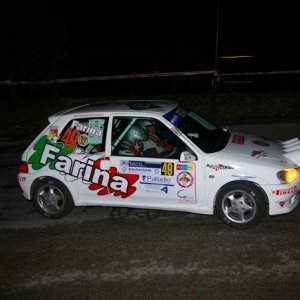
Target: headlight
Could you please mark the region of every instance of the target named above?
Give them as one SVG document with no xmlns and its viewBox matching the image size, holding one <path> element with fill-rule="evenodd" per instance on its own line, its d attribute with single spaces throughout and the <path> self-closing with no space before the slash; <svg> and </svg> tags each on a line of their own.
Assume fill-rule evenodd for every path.
<svg viewBox="0 0 300 300">
<path fill-rule="evenodd" d="M 287 184 L 292 182 L 298 179 L 299 179 L 300 175 L 300 169 L 299 167 L 297 168 L 291 168 L 280 171 L 277 174 L 277 176 L 281 183 L 283 183 Z"/>
</svg>

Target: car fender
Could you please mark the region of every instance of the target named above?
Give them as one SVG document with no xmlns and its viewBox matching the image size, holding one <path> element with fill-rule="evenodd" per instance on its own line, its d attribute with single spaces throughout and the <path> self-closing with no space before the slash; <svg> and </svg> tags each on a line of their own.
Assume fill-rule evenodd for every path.
<svg viewBox="0 0 300 300">
<path fill-rule="evenodd" d="M 73 181 L 68 181 L 64 179 L 64 175 L 62 175 L 58 173 L 56 174 L 55 172 L 50 174 L 48 173 L 50 172 L 39 172 L 39 176 L 34 180 L 31 186 L 30 192 L 31 198 L 32 200 L 32 193 L 36 185 L 41 179 L 48 178 L 50 179 L 53 178 L 59 181 L 63 184 L 64 184 L 71 194 L 74 202 L 75 206 L 86 205 L 86 201 L 83 202 L 79 200 L 76 192 L 74 188 L 73 187 Z"/>
<path fill-rule="evenodd" d="M 258 186 L 265 192 L 263 188 L 262 189 L 262 185 L 267 184 L 267 182 L 261 178 L 256 176 L 253 176 L 249 175 L 249 179 L 237 176 L 233 176 L 236 174 L 229 174 L 226 176 L 221 177 L 219 180 L 214 181 L 214 183 L 210 185 L 210 189 L 207 192 L 207 203 L 208 203 L 210 207 L 214 207 L 218 192 L 223 186 L 229 183 L 237 181 L 240 182 L 251 182 L 257 185 Z"/>
</svg>

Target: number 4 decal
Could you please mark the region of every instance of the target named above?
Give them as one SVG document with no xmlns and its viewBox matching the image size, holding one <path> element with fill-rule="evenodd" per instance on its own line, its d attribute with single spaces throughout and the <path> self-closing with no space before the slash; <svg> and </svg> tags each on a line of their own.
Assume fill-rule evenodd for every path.
<svg viewBox="0 0 300 300">
<path fill-rule="evenodd" d="M 166 193 L 167 195 L 168 191 L 168 188 L 169 187 L 165 186 L 160 190 Z"/>
<path fill-rule="evenodd" d="M 76 148 L 80 134 L 80 132 L 79 130 L 75 130 L 71 128 L 68 128 L 62 137 L 61 140 L 64 144 L 65 146 L 69 148 L 73 151 Z"/>
</svg>

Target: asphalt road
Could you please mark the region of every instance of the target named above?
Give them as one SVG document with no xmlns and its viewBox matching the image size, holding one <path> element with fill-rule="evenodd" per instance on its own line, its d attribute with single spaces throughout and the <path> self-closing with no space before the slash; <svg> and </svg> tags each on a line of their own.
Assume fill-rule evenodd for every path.
<svg viewBox="0 0 300 300">
<path fill-rule="evenodd" d="M 36 213 L 30 202 L 23 200 L 16 182 L 17 168 L 21 153 L 26 146 L 27 141 L 14 142 L 2 140 L 0 144 L 0 258 L 0 299 L 300 299 L 300 207 L 290 214 L 276 217 L 265 216 L 261 223 L 252 229 L 244 230 L 233 229 L 221 223 L 217 217 L 171 212 L 101 208 L 75 208 L 65 219 L 49 220 Z M 300 124 L 262 125 L 235 127 L 233 129 L 256 133 L 274 138 L 283 139 L 299 136 Z"/>
</svg>

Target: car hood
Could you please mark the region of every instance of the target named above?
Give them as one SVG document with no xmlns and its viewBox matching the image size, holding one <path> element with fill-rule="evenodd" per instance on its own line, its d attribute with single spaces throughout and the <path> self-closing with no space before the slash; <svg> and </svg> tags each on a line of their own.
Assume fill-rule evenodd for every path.
<svg viewBox="0 0 300 300">
<path fill-rule="evenodd" d="M 226 146 L 223 150 L 224 152 L 232 157 L 236 157 L 254 159 L 259 159 L 259 162 L 262 163 L 282 164 L 293 163 L 300 166 L 300 143 L 299 138 L 296 138 L 285 141 L 279 141 L 269 140 L 265 138 L 249 134 L 240 133 L 234 132 L 230 132 L 230 137 L 228 142 Z"/>
</svg>

